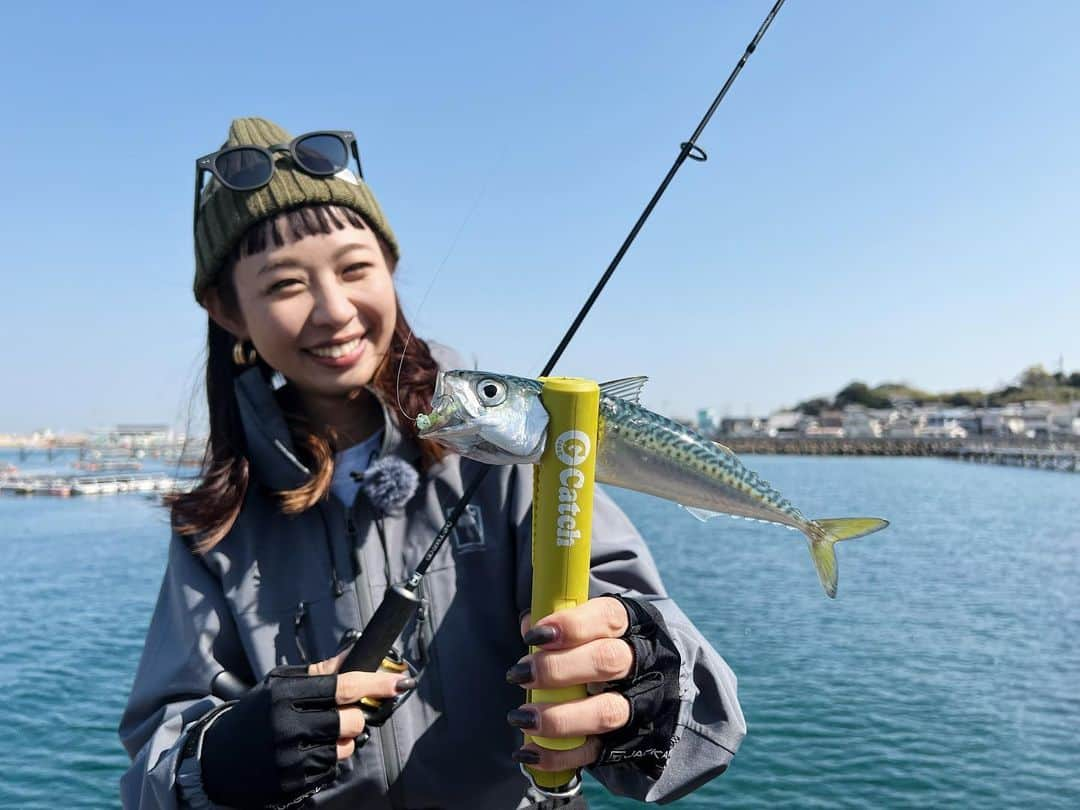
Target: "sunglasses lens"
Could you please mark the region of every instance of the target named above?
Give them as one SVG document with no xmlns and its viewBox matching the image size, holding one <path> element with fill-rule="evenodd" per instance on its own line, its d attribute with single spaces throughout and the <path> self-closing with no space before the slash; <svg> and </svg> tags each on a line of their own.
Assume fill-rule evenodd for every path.
<svg viewBox="0 0 1080 810">
<path fill-rule="evenodd" d="M 240 147 L 221 154 L 215 159 L 215 170 L 226 186 L 235 190 L 251 190 L 266 185 L 272 174 L 272 165 L 266 154 L 258 150 Z"/>
<path fill-rule="evenodd" d="M 348 166 L 348 149 L 343 140 L 336 135 L 318 134 L 303 138 L 295 144 L 296 159 L 305 170 L 313 174 L 324 175 L 332 175 Z"/>
</svg>

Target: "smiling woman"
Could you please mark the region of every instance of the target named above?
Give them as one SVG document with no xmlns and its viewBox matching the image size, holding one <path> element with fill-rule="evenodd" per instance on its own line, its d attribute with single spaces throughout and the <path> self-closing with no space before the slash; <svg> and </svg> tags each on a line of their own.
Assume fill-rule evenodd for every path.
<svg viewBox="0 0 1080 810">
<path fill-rule="evenodd" d="M 448 352 L 410 336 L 393 283 L 399 252 L 393 233 L 366 183 L 346 165 L 350 151 L 360 169 L 352 134 L 326 130 L 294 138 L 263 119 L 238 119 L 223 150 L 197 160 L 195 297 L 208 312 L 207 396 L 211 433 L 198 488 L 173 500 L 169 563 L 119 734 L 133 760 L 122 784 L 125 807 L 347 806 L 361 808 L 581 808 L 583 797 L 545 798 L 529 786 L 519 765 L 557 772 L 586 766 L 611 791 L 653 802 L 678 798 L 725 770 L 745 731 L 731 670 L 669 598 L 640 535 L 612 502 L 597 491 L 593 520 L 590 600 L 545 618 L 530 628 L 532 466 L 497 466 L 481 482 L 462 522 L 423 580 L 423 607 L 396 641 L 394 672 L 337 671 L 385 593 L 407 578 L 481 466 L 419 437 L 415 422 L 398 414 L 428 412 L 440 369 L 453 366 Z M 590 686 L 588 697 L 566 704 L 525 703 L 522 689 L 551 689 Z M 578 748 L 550 751 L 522 743 L 523 730 L 533 736 L 586 738 Z M 360 706 L 374 699 L 395 711 L 376 729 Z"/>
<path fill-rule="evenodd" d="M 297 455 L 315 474 L 296 489 L 280 493 L 286 514 L 302 512 L 326 496 L 332 477 L 332 446 L 349 447 L 373 434 L 382 424 L 382 413 L 372 398 L 401 402 L 407 410 L 416 411 L 428 404 L 437 369 L 425 341 L 412 337 L 391 281 L 398 256 L 393 242 L 367 225 L 357 209 L 323 203 L 294 208 L 251 225 L 223 259 L 218 277 L 196 289 L 208 314 L 207 396 L 212 429 L 201 487 L 172 501 L 174 523 L 205 551 L 225 536 L 239 512 L 248 478 L 248 458 L 234 450 L 244 445 L 234 383 L 252 364 L 269 380 L 275 371 L 292 383 L 278 393 Z M 419 442 L 426 464 L 436 462 L 444 453 L 434 442 Z M 389 359 L 404 357 L 401 376 Z M 406 421 L 402 429 L 415 438 L 415 427 Z"/>
<path fill-rule="evenodd" d="M 397 302 L 389 266 L 375 234 L 346 209 L 299 209 L 315 219 L 329 220 L 336 227 L 328 233 L 314 233 L 300 241 L 249 253 L 242 252 L 233 267 L 230 281 L 235 292 L 226 306 L 215 288 L 208 289 L 205 304 L 214 320 L 242 341 L 253 342 L 264 361 L 294 383 L 308 415 L 338 432 L 349 444 L 365 437 L 349 435 L 358 409 L 348 396 L 361 393 L 387 359 L 397 320 Z M 272 229 L 274 220 L 263 227 Z"/>
</svg>

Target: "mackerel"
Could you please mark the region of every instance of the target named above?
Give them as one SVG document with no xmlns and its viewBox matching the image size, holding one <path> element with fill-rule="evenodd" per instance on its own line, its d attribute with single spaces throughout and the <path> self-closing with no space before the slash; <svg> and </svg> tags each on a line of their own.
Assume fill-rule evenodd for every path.
<svg viewBox="0 0 1080 810">
<path fill-rule="evenodd" d="M 885 528 L 889 522 L 879 518 L 809 518 L 729 450 L 681 424 L 641 406 L 637 400 L 646 377 L 633 377 L 601 383 L 597 443 L 596 481 L 676 502 L 701 521 L 725 514 L 784 526 L 801 532 L 807 539 L 813 562 L 827 596 L 836 597 L 838 576 L 834 545 L 839 541 L 861 537 Z M 548 418 L 540 399 L 542 381 L 480 371 L 450 371 L 439 374 L 431 413 L 418 416 L 419 437 L 435 440 L 466 457 L 490 464 L 537 463 L 546 445 Z"/>
</svg>

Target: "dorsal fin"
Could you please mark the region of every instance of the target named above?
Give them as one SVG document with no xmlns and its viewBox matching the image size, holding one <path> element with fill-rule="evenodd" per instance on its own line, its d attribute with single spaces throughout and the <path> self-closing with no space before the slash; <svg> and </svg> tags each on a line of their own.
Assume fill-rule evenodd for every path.
<svg viewBox="0 0 1080 810">
<path fill-rule="evenodd" d="M 641 391 L 648 380 L 648 376 L 633 376 L 599 383 L 600 394 L 628 401 L 639 405 Z"/>
</svg>

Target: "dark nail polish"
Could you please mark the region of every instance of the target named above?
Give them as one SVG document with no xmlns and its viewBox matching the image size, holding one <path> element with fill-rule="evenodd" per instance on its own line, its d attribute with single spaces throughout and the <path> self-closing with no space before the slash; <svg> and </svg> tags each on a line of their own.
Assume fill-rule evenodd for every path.
<svg viewBox="0 0 1080 810">
<path fill-rule="evenodd" d="M 541 625 L 530 629 L 524 634 L 523 639 L 525 643 L 531 646 L 539 646 L 553 642 L 558 638 L 559 632 L 557 627 L 549 625 Z"/>
<path fill-rule="evenodd" d="M 506 681 L 512 684 L 523 684 L 533 681 L 533 675 L 532 662 L 527 660 L 518 663 L 509 668 L 506 674 Z"/>
<path fill-rule="evenodd" d="M 538 727 L 538 720 L 537 711 L 530 709 L 519 709 L 510 710 L 507 715 L 507 722 L 512 726 L 525 730 L 531 730 Z"/>
<path fill-rule="evenodd" d="M 404 677 L 397 681 L 394 686 L 396 693 L 401 694 L 410 691 L 416 687 L 416 680 L 411 677 Z"/>
<path fill-rule="evenodd" d="M 539 752 L 530 749 L 522 748 L 513 752 L 511 756 L 515 762 L 534 765 L 539 763 L 541 757 Z"/>
</svg>

